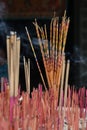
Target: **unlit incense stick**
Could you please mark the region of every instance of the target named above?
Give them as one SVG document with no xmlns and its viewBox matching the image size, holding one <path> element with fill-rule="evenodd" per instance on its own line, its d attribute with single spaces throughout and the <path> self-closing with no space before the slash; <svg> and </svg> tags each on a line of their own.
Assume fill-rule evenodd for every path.
<svg viewBox="0 0 87 130">
<path fill-rule="evenodd" d="M 15 50 L 16 54 L 16 58 L 15 71 L 15 96 L 19 95 L 18 94 L 18 90 L 19 82 L 19 72 L 20 58 L 20 37 L 17 37 L 16 42 L 16 52 Z M 15 60 L 14 61 L 15 63 Z"/>
<path fill-rule="evenodd" d="M 10 96 L 13 97 L 14 95 L 14 62 L 13 58 L 14 54 L 13 56 L 13 51 L 14 37 L 14 32 L 10 32 L 10 36 L 11 34 L 10 39 L 10 43 L 11 49 L 10 47 L 11 51 L 11 59 L 8 60 L 11 60 L 11 64 L 10 67 L 11 67 L 10 70 L 11 68 L 10 75 Z"/>
<path fill-rule="evenodd" d="M 35 58 L 38 69 L 39 70 L 42 81 L 45 88 L 45 90 L 47 90 L 46 86 L 42 73 L 37 59 L 36 54 L 34 50 L 34 48 L 30 37 L 27 27 L 25 27 L 28 38 L 29 41 L 34 55 L 34 59 Z"/>
<path fill-rule="evenodd" d="M 60 93 L 59 106 L 60 110 L 62 107 L 62 102 L 63 94 L 62 96 L 64 84 L 65 71 L 65 55 L 63 55 L 63 59 L 62 72 L 61 80 L 60 89 Z"/>
<path fill-rule="evenodd" d="M 24 65 L 25 75 L 26 87 L 27 92 L 30 94 L 30 59 L 28 59 L 28 64 L 25 60 L 25 56 L 24 59 Z"/>
<path fill-rule="evenodd" d="M 64 95 L 64 110 L 66 106 L 67 94 L 68 84 L 69 72 L 70 66 L 70 62 L 71 61 L 67 60 L 66 69 L 65 82 L 65 88 L 64 92 L 65 90 Z"/>
<path fill-rule="evenodd" d="M 11 57 L 10 59 L 11 55 L 10 44 L 10 36 L 8 36 L 6 37 L 7 49 L 7 57 L 8 69 L 8 73 L 9 83 L 10 81 L 10 65 L 11 59 L 10 61 Z"/>
</svg>

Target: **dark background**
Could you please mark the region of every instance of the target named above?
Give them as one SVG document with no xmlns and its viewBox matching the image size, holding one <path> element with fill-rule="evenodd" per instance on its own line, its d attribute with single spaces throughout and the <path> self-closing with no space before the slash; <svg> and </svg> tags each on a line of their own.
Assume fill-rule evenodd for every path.
<svg viewBox="0 0 87 130">
<path fill-rule="evenodd" d="M 70 24 L 67 41 L 66 50 L 66 56 L 71 62 L 69 80 L 69 84 L 71 85 L 75 85 L 76 87 L 80 87 L 87 86 L 87 44 L 87 1 L 85 0 L 76 0 L 71 0 L 73 1 L 68 0 L 64 2 L 63 7 L 62 5 L 60 10 L 59 14 L 57 8 L 56 10 L 57 12 L 60 17 L 62 16 L 65 9 L 66 9 L 67 13 L 67 16 L 70 17 Z M 6 13 L 6 10 L 3 6 L 2 11 L 0 7 L 0 48 L 3 48 L 6 54 L 6 36 L 9 35 L 10 30 L 11 31 L 16 31 L 19 37 L 20 35 L 21 39 L 21 48 L 20 67 L 20 83 L 22 87 L 23 90 L 25 90 L 25 79 L 24 75 L 23 56 L 27 57 L 26 58 L 26 59 L 30 58 L 31 64 L 31 88 L 33 87 L 37 87 L 38 83 L 42 83 L 37 67 L 32 51 L 29 44 L 25 30 L 25 26 L 27 26 L 29 30 L 32 40 L 34 41 L 36 40 L 36 36 L 35 29 L 32 23 L 33 22 L 35 18 L 33 14 L 34 13 L 33 11 L 32 16 L 22 17 L 24 16 L 16 17 L 8 17 L 8 13 Z M 53 16 L 52 12 L 48 12 L 51 14 L 42 17 L 38 15 L 36 15 L 37 20 L 39 24 L 39 25 L 43 25 L 46 23 L 49 30 L 49 24 L 52 16 Z M 34 45 L 35 49 L 41 69 L 45 77 L 44 69 L 38 43 L 37 44 L 37 40 Z M 60 1 L 63 2 L 62 0 Z"/>
</svg>

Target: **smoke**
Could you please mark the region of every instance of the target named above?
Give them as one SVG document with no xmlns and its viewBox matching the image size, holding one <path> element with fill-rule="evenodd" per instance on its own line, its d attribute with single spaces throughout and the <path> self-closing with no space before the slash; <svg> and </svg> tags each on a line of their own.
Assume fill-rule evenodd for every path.
<svg viewBox="0 0 87 130">
<path fill-rule="evenodd" d="M 74 85 L 79 87 L 86 86 L 87 86 L 87 52 L 84 50 L 82 50 L 84 49 L 79 46 L 74 45 L 73 49 L 73 53 L 71 55 L 69 52 L 69 55 L 71 63 L 70 70 L 70 76 L 71 74 L 70 80 L 72 81 L 72 85 L 73 83 Z"/>
<path fill-rule="evenodd" d="M 87 62 L 87 55 L 85 51 L 84 53 L 84 50 L 76 46 L 74 46 L 74 47 L 73 51 L 74 50 L 73 54 L 70 55 L 70 57 L 71 61 L 77 64 L 86 64 Z"/>
<path fill-rule="evenodd" d="M 8 30 L 7 26 L 3 19 L 4 18 L 7 16 L 8 10 L 5 2 L 1 1 L 0 2 L 0 35 L 3 36 L 5 35 L 3 34 L 7 34 L 7 30 Z"/>
<path fill-rule="evenodd" d="M 6 23 L 2 20 L 0 22 L 0 35 L 4 36 L 2 35 L 7 34 L 8 30 L 8 27 Z"/>
</svg>

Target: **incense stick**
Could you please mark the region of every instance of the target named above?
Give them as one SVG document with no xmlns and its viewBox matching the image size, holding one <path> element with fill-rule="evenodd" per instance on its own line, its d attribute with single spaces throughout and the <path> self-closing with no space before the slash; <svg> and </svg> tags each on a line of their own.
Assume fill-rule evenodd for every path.
<svg viewBox="0 0 87 130">
<path fill-rule="evenodd" d="M 14 32 L 10 32 L 11 34 L 10 40 L 11 48 L 11 59 L 8 60 L 11 60 L 11 66 L 10 64 L 11 69 L 10 74 L 11 75 L 10 78 L 10 94 L 12 98 L 14 95 L 14 88 L 15 90 L 14 86 L 15 88 L 14 81 L 14 64 L 13 55 L 13 51 L 14 37 Z"/>
<path fill-rule="evenodd" d="M 47 79 L 49 87 L 51 87 L 52 86 L 51 81 L 49 77 L 49 75 L 48 70 L 51 68 L 48 66 L 49 67 L 45 67 L 47 66 L 47 62 L 49 62 L 49 61 L 48 57 L 50 56 L 47 56 L 46 52 L 47 48 L 47 45 L 44 45 L 49 43 L 45 42 L 43 45 L 43 50 L 44 52 L 42 56 L 45 69 Z M 45 39 L 46 42 L 45 38 L 45 36 L 43 28 L 42 29 L 41 34 L 43 42 Z M 50 49 L 49 51 L 49 55 L 50 55 Z M 48 69 L 48 68 L 49 68 L 49 69 Z"/>
<path fill-rule="evenodd" d="M 51 19 L 50 28 L 50 47 L 52 50 L 52 43 L 53 45 L 52 38 L 53 38 L 52 35 L 53 37 L 52 33 L 53 35 L 52 31 L 54 31 L 52 29 L 53 19 Z"/>
<path fill-rule="evenodd" d="M 46 86 L 42 73 L 37 59 L 36 54 L 34 50 L 34 48 L 30 37 L 27 27 L 25 27 L 28 38 L 28 39 L 30 42 L 31 47 L 35 58 L 38 69 L 39 70 L 42 81 L 45 88 L 45 90 L 47 90 Z"/>
<path fill-rule="evenodd" d="M 28 72 L 29 78 L 28 83 L 29 85 L 28 90 L 30 95 L 30 59 L 28 59 L 28 69 L 29 67 Z"/>
<path fill-rule="evenodd" d="M 30 94 L 30 59 L 28 59 L 28 64 L 25 60 L 25 56 L 24 59 L 24 67 L 25 75 L 26 87 L 27 92 Z"/>
<path fill-rule="evenodd" d="M 10 44 L 10 36 L 7 36 L 6 40 L 7 46 L 7 57 L 8 69 L 8 73 L 9 83 L 10 81 L 10 64 L 11 60 L 10 62 L 11 55 Z"/>
<path fill-rule="evenodd" d="M 67 65 L 66 65 L 66 76 L 65 75 L 64 110 L 66 108 L 66 102 L 67 102 L 67 89 L 68 89 L 69 68 L 70 68 L 70 61 L 69 60 L 67 61 Z M 64 117 L 65 117 L 65 114 L 64 114 Z M 64 112 L 65 113 L 65 112 Z"/>
<path fill-rule="evenodd" d="M 15 74 L 13 75 L 14 77 L 13 78 L 14 78 L 14 96 L 17 96 L 17 95 L 15 95 L 15 86 L 16 86 L 16 79 L 15 78 L 17 78 L 18 75 L 16 73 L 18 73 L 17 67 L 19 67 L 17 66 L 17 48 L 16 47 L 17 45 L 16 45 L 16 38 L 18 37 L 16 36 L 16 32 L 11 32 L 15 34 L 13 35 L 13 45 L 12 45 L 12 49 L 13 49 L 13 56 L 12 59 L 13 59 L 13 73 Z M 15 69 L 16 66 L 16 69 Z M 17 70 L 17 71 L 16 70 Z M 18 87 L 18 86 L 17 87 Z"/>
<path fill-rule="evenodd" d="M 1 92 L 5 91 L 4 90 L 4 78 L 2 76 L 1 81 Z"/>
<path fill-rule="evenodd" d="M 60 94 L 59 107 L 61 110 L 62 104 L 62 96 L 64 83 L 65 70 L 65 56 L 64 54 L 63 59 L 62 72 L 61 81 L 60 90 Z"/>
<path fill-rule="evenodd" d="M 17 46 L 16 44 L 16 59 L 15 72 L 15 96 L 19 95 L 18 94 L 18 90 L 19 82 L 19 70 L 20 56 L 20 37 L 17 37 L 16 42 Z M 14 60 L 14 62 L 15 62 L 15 61 Z"/>
<path fill-rule="evenodd" d="M 62 53 L 64 53 L 66 42 L 68 30 L 70 21 L 69 17 L 65 22 L 64 25 L 65 23 L 63 33 L 64 33 L 63 42 Z"/>
<path fill-rule="evenodd" d="M 26 72 L 27 74 L 26 69 L 26 64 L 25 57 L 23 57 L 24 63 L 24 68 L 25 76 L 26 88 L 26 90 L 28 85 L 27 82 L 27 76 Z"/>
</svg>

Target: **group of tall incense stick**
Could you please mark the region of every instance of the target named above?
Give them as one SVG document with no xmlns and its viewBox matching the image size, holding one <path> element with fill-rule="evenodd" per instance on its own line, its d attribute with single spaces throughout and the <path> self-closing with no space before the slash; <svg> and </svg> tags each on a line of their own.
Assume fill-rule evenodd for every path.
<svg viewBox="0 0 87 130">
<path fill-rule="evenodd" d="M 52 87 L 58 91 L 58 95 L 60 90 L 60 100 L 61 98 L 61 92 L 63 88 L 64 85 L 65 87 L 65 103 L 66 101 L 67 89 L 68 83 L 69 71 L 70 63 L 69 59 L 67 62 L 65 59 L 65 53 L 64 53 L 66 42 L 67 36 L 69 25 L 70 20 L 66 16 L 66 12 L 65 12 L 63 17 L 62 18 L 61 22 L 60 22 L 58 17 L 53 17 L 50 24 L 50 39 L 48 39 L 47 30 L 46 25 L 43 26 L 45 27 L 40 27 L 35 18 L 35 22 L 33 23 L 36 29 L 36 31 L 41 52 L 44 65 L 49 88 L 53 88 Z M 45 88 L 46 91 L 47 89 L 47 87 L 39 65 L 38 59 L 35 52 L 32 41 L 31 40 L 27 27 L 25 28 L 27 33 L 30 44 L 36 61 L 37 65 L 38 68 L 42 79 L 43 84 Z M 66 70 L 66 74 L 65 76 L 65 72 Z M 65 80 L 65 85 L 64 83 Z M 61 105 L 61 100 L 60 103 Z"/>
<path fill-rule="evenodd" d="M 62 68 L 62 59 L 64 55 L 65 46 L 66 42 L 67 35 L 69 24 L 69 17 L 67 20 L 66 16 L 66 12 L 65 12 L 63 17 L 62 18 L 61 24 L 60 21 L 59 23 L 58 17 L 56 17 L 52 18 L 50 25 L 50 43 L 48 39 L 48 38 L 46 25 L 43 25 L 45 26 L 40 28 L 39 25 L 38 26 L 36 19 L 34 23 L 36 29 L 37 37 L 38 35 L 38 40 L 40 47 L 40 48 L 42 55 L 44 65 L 46 73 L 48 83 L 49 87 L 55 87 L 59 89 L 61 76 Z"/>
<path fill-rule="evenodd" d="M 7 42 L 7 53 L 8 67 L 8 74 L 9 80 L 10 94 L 11 97 L 16 96 L 18 95 L 18 91 L 19 81 L 19 69 L 20 55 L 20 37 L 17 37 L 17 36 L 16 32 L 10 32 L 10 36 L 7 36 L 7 40 L 6 38 Z"/>
</svg>

